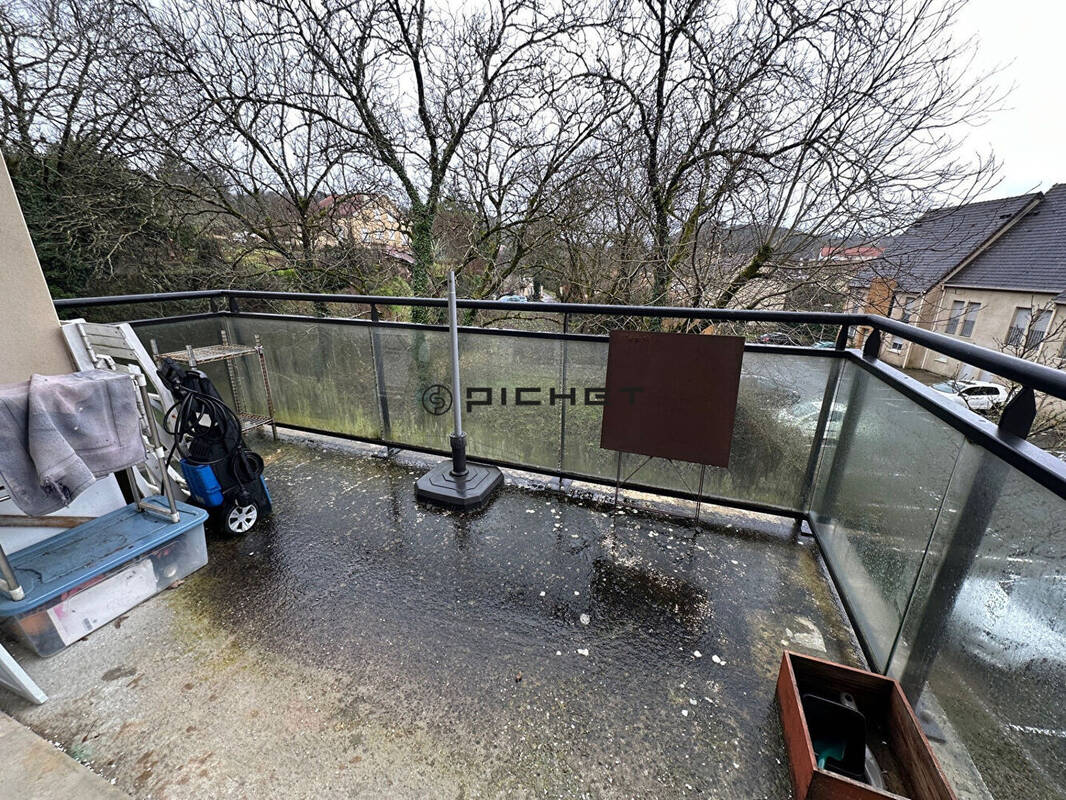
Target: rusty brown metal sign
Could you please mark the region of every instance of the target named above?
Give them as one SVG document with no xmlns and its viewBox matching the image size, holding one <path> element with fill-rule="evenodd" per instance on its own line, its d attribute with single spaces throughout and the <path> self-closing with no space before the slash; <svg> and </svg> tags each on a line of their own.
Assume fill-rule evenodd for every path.
<svg viewBox="0 0 1066 800">
<path fill-rule="evenodd" d="M 614 331 L 610 334 L 605 400 L 602 422 L 600 447 L 607 449 L 687 461 L 710 466 L 728 467 L 735 417 L 744 345 L 743 337 Z"/>
</svg>

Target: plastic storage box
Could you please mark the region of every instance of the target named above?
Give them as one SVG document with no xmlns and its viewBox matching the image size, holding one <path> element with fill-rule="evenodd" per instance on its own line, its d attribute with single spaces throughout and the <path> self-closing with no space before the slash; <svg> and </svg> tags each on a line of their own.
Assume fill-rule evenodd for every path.
<svg viewBox="0 0 1066 800">
<path fill-rule="evenodd" d="M 135 509 L 132 505 L 103 516 L 13 554 L 10 560 L 27 596 L 21 601 L 0 600 L 0 614 L 7 628 L 20 636 L 40 656 L 51 656 L 205 565 L 208 561 L 203 523 L 207 512 L 180 502 L 181 521 L 174 523 Z"/>
</svg>

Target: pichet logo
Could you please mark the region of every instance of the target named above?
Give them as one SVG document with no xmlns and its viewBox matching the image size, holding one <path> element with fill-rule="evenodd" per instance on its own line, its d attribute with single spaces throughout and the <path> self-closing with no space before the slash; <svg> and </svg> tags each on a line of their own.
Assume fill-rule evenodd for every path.
<svg viewBox="0 0 1066 800">
<path fill-rule="evenodd" d="M 604 406 L 608 404 L 606 389 L 602 387 L 570 387 L 565 390 L 549 387 L 526 386 L 522 387 L 483 387 L 474 386 L 465 388 L 463 401 L 466 413 L 472 413 L 477 407 L 494 406 L 514 406 L 569 405 Z M 451 391 L 445 385 L 435 384 L 426 388 L 422 394 L 422 404 L 426 411 L 434 415 L 444 414 L 452 408 L 453 398 Z M 619 387 L 616 402 L 636 405 L 643 392 L 643 387 Z"/>
<path fill-rule="evenodd" d="M 448 412 L 451 409 L 453 400 L 451 391 L 446 386 L 439 384 L 435 384 L 428 387 L 423 391 L 421 400 L 422 404 L 426 411 L 433 415 L 438 416 Z"/>
</svg>

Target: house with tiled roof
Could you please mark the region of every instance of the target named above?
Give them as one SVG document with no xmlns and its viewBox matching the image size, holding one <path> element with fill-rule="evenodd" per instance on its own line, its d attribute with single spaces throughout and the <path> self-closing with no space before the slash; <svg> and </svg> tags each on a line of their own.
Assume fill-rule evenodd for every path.
<svg viewBox="0 0 1066 800">
<path fill-rule="evenodd" d="M 904 232 L 887 243 L 883 257 L 867 263 L 851 285 L 852 309 L 884 314 L 981 345 L 1057 366 L 1066 333 L 1066 184 L 1057 184 L 1047 191 L 935 210 L 922 216 Z M 902 367 L 917 368 L 949 376 L 978 377 L 953 360 L 898 338 L 883 342 L 882 359 Z M 859 330 L 854 343 L 860 344 L 865 335 Z"/>
<path fill-rule="evenodd" d="M 409 264 L 413 262 L 410 245 L 402 223 L 402 213 L 393 201 L 384 194 L 361 194 L 328 195 L 318 201 L 317 207 L 324 219 L 323 231 L 315 245 L 321 247 L 349 244 L 380 251 L 385 255 Z"/>
</svg>

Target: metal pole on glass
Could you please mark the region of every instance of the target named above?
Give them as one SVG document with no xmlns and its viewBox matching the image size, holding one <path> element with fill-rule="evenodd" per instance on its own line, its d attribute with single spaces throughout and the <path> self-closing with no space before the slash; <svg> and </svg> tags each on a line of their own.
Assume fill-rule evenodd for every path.
<svg viewBox="0 0 1066 800">
<path fill-rule="evenodd" d="M 416 481 L 415 490 L 416 498 L 425 502 L 462 510 L 474 509 L 485 503 L 502 483 L 502 474 L 498 468 L 492 466 L 469 463 L 466 457 L 466 438 L 462 425 L 458 325 L 455 280 L 454 272 L 450 272 L 448 300 L 452 382 L 452 403 L 454 430 L 449 439 L 452 456 L 450 461 L 442 462 Z"/>
<path fill-rule="evenodd" d="M 454 476 L 467 475 L 465 444 L 465 436 L 462 429 L 461 392 L 459 366 L 458 331 L 455 279 L 454 272 L 450 270 L 448 301 L 451 355 L 453 411 L 454 431 L 450 438 L 453 465 L 451 471 Z"/>
</svg>

